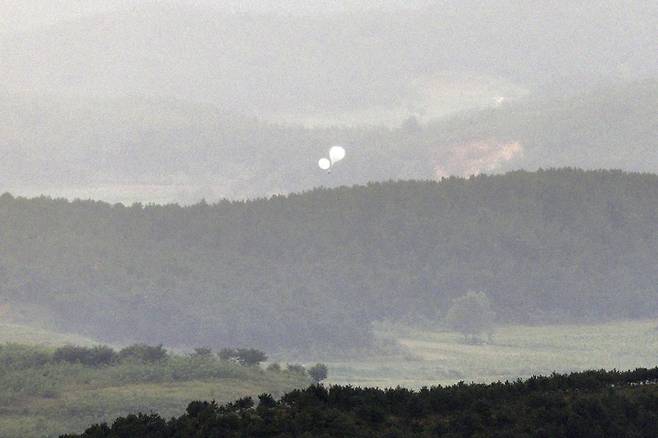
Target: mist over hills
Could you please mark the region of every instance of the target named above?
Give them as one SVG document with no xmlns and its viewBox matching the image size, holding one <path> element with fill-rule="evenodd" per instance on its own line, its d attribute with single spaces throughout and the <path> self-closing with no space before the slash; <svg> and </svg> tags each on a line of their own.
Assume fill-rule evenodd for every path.
<svg viewBox="0 0 658 438">
<path fill-rule="evenodd" d="M 434 156 L 439 172 L 467 176 L 469 170 L 475 173 L 482 171 L 573 166 L 591 169 L 604 168 L 620 168 L 634 171 L 655 172 L 658 167 L 658 111 L 658 80 L 646 80 L 630 83 L 597 87 L 575 95 L 537 96 L 496 108 L 469 112 L 429 124 L 416 143 L 427 145 L 424 149 L 433 152 L 432 143 L 447 145 L 448 154 L 442 156 Z M 518 146 L 504 154 L 511 144 Z M 467 167 L 469 161 L 473 166 L 472 170 Z"/>
<path fill-rule="evenodd" d="M 6 2 L 0 4 L 0 166 L 2 189 L 27 196 L 44 194 L 125 202 L 189 203 L 224 198 L 241 199 L 307 190 L 319 186 L 340 186 L 392 179 L 431 178 L 544 167 L 621 168 L 631 171 L 658 171 L 657 144 L 658 66 L 654 52 L 658 7 L 647 1 L 550 2 L 532 5 L 509 1 L 373 1 L 305 2 L 285 0 L 270 3 L 192 0 L 150 2 L 138 0 L 88 1 L 73 0 Z M 349 156 L 330 178 L 318 172 L 315 163 L 331 144 L 345 144 Z"/>
<path fill-rule="evenodd" d="M 182 413 L 182 400 L 266 391 L 255 408 L 248 397 L 223 407 L 195 402 L 172 428 L 239 422 L 252 432 L 275 417 L 295 428 L 304 424 L 342 436 L 368 421 L 380 432 L 397 422 L 402 436 L 424 424 L 434 432 L 492 430 L 518 417 L 518 430 L 541 435 L 588 435 L 606 431 L 653 434 L 640 407 L 656 381 L 644 371 L 555 375 L 562 370 L 653 366 L 658 350 L 658 153 L 658 2 L 639 0 L 529 0 L 0 0 L 0 333 L 8 344 L 1 361 L 0 436 L 42 436 L 132 411 L 162 409 L 162 418 Z M 494 413 L 478 396 L 470 406 L 444 396 L 463 392 L 464 384 L 438 391 L 430 402 L 404 389 L 458 381 L 493 381 L 554 372 L 547 385 L 569 384 L 556 399 L 532 394 Z M 341 413 L 330 405 L 290 411 L 290 396 L 328 397 L 321 384 L 280 397 L 285 385 L 308 384 L 308 378 L 329 384 L 399 387 L 379 392 L 365 388 L 362 396 L 405 399 L 384 413 L 379 402 Z M 155 415 L 117 419 L 116 428 L 149 427 L 165 422 Z M 537 387 L 540 378 L 512 384 L 472 385 L 472 396 L 489 388 Z M 422 416 L 436 402 L 449 405 L 455 418 Z M 26 345 L 41 342 L 112 345 L 53 349 Z M 564 409 L 578 381 L 594 391 Z M 345 393 L 352 408 L 358 390 L 334 386 Z M 549 415 L 556 427 L 536 429 Z M 600 405 L 619 414 L 613 422 Z M 636 390 L 637 399 L 614 397 Z M 111 432 L 99 425 L 90 434 Z"/>
<path fill-rule="evenodd" d="M 5 94 L 0 101 L 0 170 L 3 176 L 2 190 L 33 197 L 45 193 L 58 196 L 101 199 L 113 202 L 197 202 L 201 199 L 248 198 L 307 190 L 314 187 L 360 184 L 391 179 L 424 179 L 546 167 L 619 168 L 635 171 L 658 172 L 658 112 L 658 80 L 646 80 L 595 88 L 573 96 L 535 96 L 504 103 L 494 108 L 469 111 L 423 124 L 410 120 L 396 128 L 371 127 L 304 128 L 300 126 L 277 125 L 221 110 L 214 106 L 169 99 L 143 98 L 88 99 Z M 330 176 L 318 171 L 316 162 L 331 144 L 345 144 L 349 156 Z"/>
<path fill-rule="evenodd" d="M 267 14 L 257 10 L 235 15 L 199 2 L 118 2 L 114 10 L 5 36 L 0 39 L 0 81 L 11 90 L 28 90 L 35 93 L 106 97 L 137 95 L 168 97 L 215 104 L 224 109 L 262 117 L 297 117 L 308 112 L 328 117 L 340 112 L 395 111 L 403 115 L 444 114 L 456 109 L 493 104 L 495 96 L 513 97 L 529 89 L 534 91 L 549 84 L 562 90 L 576 90 L 584 84 L 615 79 L 634 79 L 657 74 L 658 65 L 653 52 L 658 8 L 650 2 L 636 1 L 621 4 L 611 1 L 577 3 L 561 1 L 526 5 L 515 2 L 447 1 L 407 9 L 352 11 L 342 13 L 305 16 Z M 475 91 L 479 96 L 469 99 L 474 90 L 467 78 L 495 89 Z M 439 88 L 439 98 L 427 102 L 422 98 Z M 453 87 L 461 92 L 450 96 Z"/>
<path fill-rule="evenodd" d="M 223 201 L 216 205 L 127 207 L 96 202 L 14 198 L 8 194 L 0 198 L 0 288 L 6 318 L 21 323 L 41 324 L 110 341 L 141 341 L 190 346 L 248 345 L 273 350 L 320 348 L 324 351 L 370 345 L 370 322 L 383 320 L 440 321 L 453 299 L 473 289 L 490 295 L 500 322 L 599 321 L 657 316 L 658 276 L 655 261 L 658 257 L 658 175 L 563 169 L 429 182 L 396 182 L 309 192 L 246 202 Z"/>
</svg>

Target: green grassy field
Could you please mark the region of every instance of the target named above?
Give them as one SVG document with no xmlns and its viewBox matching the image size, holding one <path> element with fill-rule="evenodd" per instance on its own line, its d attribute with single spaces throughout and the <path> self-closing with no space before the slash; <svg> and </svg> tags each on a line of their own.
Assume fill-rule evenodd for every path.
<svg viewBox="0 0 658 438">
<path fill-rule="evenodd" d="M 258 377 L 244 378 L 226 378 L 178 382 L 136 383 L 114 386 L 97 387 L 92 384 L 71 385 L 56 395 L 46 397 L 42 396 L 26 397 L 16 402 L 0 407 L 0 436 L 4 438 L 15 437 L 55 437 L 62 433 L 81 432 L 91 424 L 138 412 L 156 412 L 166 418 L 181 415 L 191 400 L 216 400 L 220 402 L 228 402 L 247 395 L 255 396 L 265 392 L 280 395 L 294 388 L 305 386 L 304 379 L 283 375 L 276 377 L 269 375 L 263 375 Z"/>
<path fill-rule="evenodd" d="M 497 328 L 493 345 L 466 345 L 458 333 L 435 330 L 421 330 L 380 324 L 376 330 L 378 338 L 396 340 L 404 349 L 400 354 L 354 360 L 324 361 L 329 367 L 329 383 L 387 387 L 399 385 L 414 388 L 439 384 L 446 385 L 462 381 L 487 382 L 528 377 L 532 375 L 592 369 L 632 369 L 638 367 L 652 367 L 658 365 L 658 320 L 642 320 L 593 325 L 509 326 Z M 124 365 L 97 370 L 80 366 L 53 366 L 18 374 L 5 373 L 0 380 L 0 437 L 35 437 L 56 436 L 60 433 L 80 431 L 91 424 L 135 412 L 157 412 L 166 417 L 179 415 L 191 400 L 199 399 L 226 402 L 247 395 L 253 396 L 266 392 L 277 395 L 309 383 L 305 377 L 284 372 L 269 372 L 255 368 L 251 369 L 232 364 L 223 364 L 220 370 L 187 364 L 171 361 L 167 367 Z M 8 341 L 42 345 L 91 344 L 89 339 L 3 323 L 0 327 L 0 343 Z"/>
<path fill-rule="evenodd" d="M 16 344 L 0 344 L 0 438 L 56 437 L 64 433 L 81 432 L 92 424 L 106 421 L 111 422 L 114 418 L 138 412 L 156 412 L 166 418 L 181 415 L 192 400 L 216 400 L 222 404 L 242 397 L 270 393 L 276 397 L 295 388 L 307 387 L 311 382 L 307 375 L 285 371 L 267 371 L 257 367 L 242 366 L 232 362 L 219 360 L 215 357 L 195 357 L 171 354 L 164 360 L 149 363 L 127 360 L 97 367 L 85 366 L 79 363 L 56 362 L 51 359 L 54 348 L 42 346 L 23 346 Z"/>
<path fill-rule="evenodd" d="M 396 339 L 408 352 L 394 358 L 380 357 L 350 361 L 327 362 L 329 369 L 329 383 L 385 387 L 401 385 L 414 388 L 439 384 L 451 384 L 460 381 L 488 382 L 500 380 L 511 380 L 532 375 L 591 369 L 632 369 L 638 367 L 653 367 L 658 365 L 658 320 L 642 320 L 593 325 L 519 326 L 502 327 L 497 330 L 493 345 L 465 345 L 460 334 L 449 332 L 416 330 L 397 327 L 377 330 L 379 337 Z"/>
</svg>

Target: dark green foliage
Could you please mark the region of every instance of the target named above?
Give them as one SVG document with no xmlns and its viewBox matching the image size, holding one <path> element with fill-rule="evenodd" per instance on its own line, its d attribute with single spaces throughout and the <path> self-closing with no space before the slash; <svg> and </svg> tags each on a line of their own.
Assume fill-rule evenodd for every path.
<svg viewBox="0 0 658 438">
<path fill-rule="evenodd" d="M 274 398 L 273 398 L 271 394 L 262 394 L 257 398 L 259 398 L 259 402 L 258 407 L 261 409 L 270 409 L 276 406 L 276 402 Z"/>
<path fill-rule="evenodd" d="M 151 346 L 144 344 L 137 344 L 124 348 L 118 353 L 110 347 L 101 345 L 99 346 L 87 347 L 68 345 L 58 348 L 53 351 L 39 347 L 33 347 L 11 344 L 0 345 L 0 371 L 13 370 L 18 370 L 41 367 L 46 365 L 63 363 L 83 365 L 89 367 L 98 367 L 117 364 L 123 362 L 141 362 L 145 364 L 153 364 L 164 361 L 170 357 L 163 345 Z M 200 348 L 190 355 L 190 359 L 202 359 L 215 360 L 210 349 Z M 181 358 L 176 356 L 176 360 L 180 362 Z"/>
<path fill-rule="evenodd" d="M 0 344 L 0 371 L 40 367 L 53 362 L 53 356 L 51 351 L 37 347 L 31 347 L 15 344 Z"/>
<path fill-rule="evenodd" d="M 166 349 L 164 349 L 162 344 L 155 346 L 151 346 L 144 344 L 134 344 L 119 351 L 118 357 L 122 360 L 135 360 L 147 363 L 159 362 L 166 359 L 168 356 Z"/>
<path fill-rule="evenodd" d="M 93 202 L 14 198 L 8 195 L 0 198 L 0 294 L 15 308 L 37 308 L 67 331 L 77 331 L 112 342 L 162 342 L 174 346 L 205 345 L 215 348 L 227 345 L 248 345 L 258 349 L 307 348 L 317 345 L 328 353 L 344 348 L 364 349 L 371 341 L 370 323 L 381 319 L 441 321 L 455 299 L 470 290 L 485 291 L 500 322 L 600 321 L 658 316 L 658 176 L 617 171 L 585 171 L 562 169 L 430 182 L 394 182 L 331 190 L 320 189 L 305 193 L 246 202 L 223 202 L 190 206 L 122 206 Z"/>
<path fill-rule="evenodd" d="M 167 422 L 156 414 L 140 414 L 136 415 L 129 415 L 124 418 L 119 418 L 115 420 L 111 428 L 104 424 L 95 426 L 88 430 L 85 435 L 90 437 L 97 438 L 108 436 L 119 438 L 130 438 L 134 437 L 153 438 L 162 438 L 166 437 Z"/>
<path fill-rule="evenodd" d="M 112 348 L 105 346 L 83 347 L 70 345 L 56 349 L 53 355 L 53 360 L 56 362 L 61 362 L 78 363 L 89 366 L 97 366 L 108 365 L 116 361 L 119 356 Z"/>
<path fill-rule="evenodd" d="M 324 380 L 328 377 L 328 367 L 324 364 L 318 363 L 308 369 L 308 373 L 312 380 L 316 383 L 318 383 Z"/>
<path fill-rule="evenodd" d="M 223 361 L 213 355 L 185 355 L 167 354 L 166 360 L 152 360 L 156 355 L 132 354 L 119 359 L 109 361 L 92 356 L 90 352 L 107 350 L 113 354 L 99 356 L 103 358 L 109 356 L 117 358 L 117 353 L 105 346 L 99 349 L 67 346 L 53 352 L 43 347 L 11 345 L 0 345 L 0 408 L 26 397 L 55 398 L 68 388 L 74 387 L 77 391 L 81 385 L 90 385 L 94 387 L 118 387 L 124 385 L 147 383 L 152 384 L 182 382 L 197 380 L 207 381 L 227 378 L 258 382 L 274 377 L 301 385 L 309 384 L 311 380 L 307 375 L 284 376 L 279 373 L 266 373 L 258 368 L 244 366 Z M 144 345 L 130 350 L 144 352 Z M 150 348 L 154 352 L 161 351 L 159 346 Z M 144 361 L 144 357 L 152 357 Z"/>
<path fill-rule="evenodd" d="M 166 422 L 157 416 L 134 415 L 116 420 L 112 426 L 96 425 L 80 436 L 88 438 L 127 436 L 177 437 L 186 436 L 266 437 L 301 436 L 349 436 L 368 437 L 377 436 L 400 437 L 415 436 L 476 437 L 603 437 L 620 436 L 653 438 L 658 428 L 658 368 L 623 372 L 591 371 L 546 377 L 534 377 L 525 381 L 466 385 L 462 383 L 448 387 L 423 388 L 417 392 L 402 388 L 386 389 L 312 386 L 304 390 L 296 390 L 286 394 L 277 402 L 268 394 L 261 395 L 256 410 L 252 399 L 245 398 L 221 407 L 214 402 L 192 402 L 184 415 Z"/>
<path fill-rule="evenodd" d="M 250 397 L 245 397 L 235 401 L 219 407 L 218 411 L 225 414 L 230 413 L 240 413 L 250 409 L 254 406 L 254 400 Z"/>
<path fill-rule="evenodd" d="M 237 349 L 237 359 L 240 364 L 248 366 L 254 366 L 259 364 L 267 360 L 267 355 L 263 352 L 259 350 L 255 349 Z"/>
<path fill-rule="evenodd" d="M 222 360 L 229 361 L 229 360 L 233 360 L 237 357 L 237 353 L 236 349 L 228 348 L 224 348 L 218 353 L 218 357 Z"/>
</svg>

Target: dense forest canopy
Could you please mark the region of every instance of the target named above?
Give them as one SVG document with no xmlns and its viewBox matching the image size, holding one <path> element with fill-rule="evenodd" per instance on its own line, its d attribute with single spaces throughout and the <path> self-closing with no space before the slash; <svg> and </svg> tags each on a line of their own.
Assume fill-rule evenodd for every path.
<svg viewBox="0 0 658 438">
<path fill-rule="evenodd" d="M 363 346 L 370 342 L 370 322 L 380 320 L 442 320 L 454 299 L 470 290 L 486 292 L 500 322 L 587 321 L 658 316 L 658 175 L 561 169 L 430 181 L 400 181 L 312 191 L 245 202 L 200 203 L 186 208 L 175 205 L 111 205 L 103 202 L 16 198 L 6 193 L 0 199 L 0 289 L 6 318 L 24 322 L 48 324 L 110 341 L 138 341 L 171 345 L 246 346 L 273 349 Z"/>
<path fill-rule="evenodd" d="M 423 388 L 417 393 L 401 387 L 385 389 L 338 386 L 327 387 L 317 386 L 289 392 L 276 402 L 269 394 L 262 394 L 256 401 L 251 398 L 243 398 L 221 406 L 215 402 L 192 401 L 183 415 L 167 420 L 156 414 L 135 414 L 116 419 L 111 425 L 104 423 L 91 426 L 82 434 L 65 436 L 87 438 L 143 436 L 149 438 L 222 436 L 227 437 L 257 436 L 262 437 L 304 436 L 397 437 L 532 437 L 545 438 L 654 437 L 658 426 L 658 368 L 622 372 L 601 370 L 544 377 L 533 377 L 528 380 L 485 385 L 460 383 L 455 386 Z"/>
</svg>

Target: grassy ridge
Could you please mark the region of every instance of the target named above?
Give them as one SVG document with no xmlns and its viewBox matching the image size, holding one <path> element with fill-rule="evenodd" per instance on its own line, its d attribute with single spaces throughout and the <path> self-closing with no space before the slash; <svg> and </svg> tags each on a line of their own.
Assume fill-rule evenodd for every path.
<svg viewBox="0 0 658 438">
<path fill-rule="evenodd" d="M 39 362 L 38 358 L 49 355 L 49 349 L 44 347 L 29 347 L 6 344 L 0 348 L 0 437 L 28 437 L 57 436 L 62 433 L 79 430 L 94 422 L 105 421 L 136 411 L 161 413 L 166 416 L 180 415 L 189 402 L 199 399 L 213 399 L 224 402 L 249 395 L 253 396 L 263 393 L 282 394 L 286 391 L 308 385 L 307 377 L 296 373 L 266 371 L 256 367 L 246 367 L 211 357 L 192 357 L 171 355 L 165 360 L 153 363 L 126 361 L 107 366 L 95 367 L 67 363 Z"/>
</svg>

